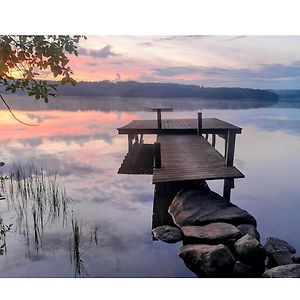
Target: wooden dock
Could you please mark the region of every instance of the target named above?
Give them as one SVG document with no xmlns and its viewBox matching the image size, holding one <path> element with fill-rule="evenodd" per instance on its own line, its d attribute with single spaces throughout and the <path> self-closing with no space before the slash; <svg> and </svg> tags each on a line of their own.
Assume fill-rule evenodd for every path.
<svg viewBox="0 0 300 300">
<path fill-rule="evenodd" d="M 234 186 L 234 178 L 243 178 L 244 176 L 237 168 L 233 166 L 236 135 L 242 132 L 241 128 L 224 121 L 214 118 L 202 118 L 202 114 L 198 112 L 198 119 L 161 119 L 161 113 L 162 109 L 157 108 L 158 114 L 157 120 L 135 120 L 124 126 L 117 129 L 119 134 L 124 134 L 128 135 L 128 152 L 119 170 L 119 174 L 149 174 L 153 173 L 153 184 L 172 182 L 203 181 L 208 180 L 224 179 L 224 197 L 230 200 L 230 191 Z M 146 148 L 142 137 L 147 134 L 157 134 L 157 139 L 153 146 L 152 150 Z M 224 155 L 215 149 L 217 136 L 225 140 Z M 143 155 L 140 153 L 149 153 L 148 157 L 144 157 L 145 165 L 143 167 Z M 151 173 L 151 163 L 154 166 Z"/>
<path fill-rule="evenodd" d="M 139 134 L 156 134 L 160 133 L 169 134 L 197 134 L 197 127 L 198 129 L 197 119 L 166 119 L 161 121 L 162 125 L 161 127 L 161 131 L 158 130 L 158 124 L 157 120 L 133 120 L 128 124 L 124 126 L 117 129 L 119 134 L 126 134 L 130 135 Z M 241 128 L 216 118 L 202 118 L 202 133 L 207 134 L 227 134 L 228 130 L 232 131 L 237 134 L 241 134 Z"/>
<path fill-rule="evenodd" d="M 194 135 L 158 135 L 157 140 L 161 146 L 161 167 L 153 169 L 153 184 L 164 182 L 196 180 L 207 180 L 241 178 L 245 176 L 233 166 L 229 166 L 225 165 L 226 161 L 224 156 L 223 156 L 207 141 L 202 136 Z"/>
</svg>

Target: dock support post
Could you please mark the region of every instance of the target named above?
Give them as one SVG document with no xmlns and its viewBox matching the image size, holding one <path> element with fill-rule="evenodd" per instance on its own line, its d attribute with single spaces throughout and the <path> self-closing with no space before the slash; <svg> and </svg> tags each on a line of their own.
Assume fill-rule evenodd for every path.
<svg viewBox="0 0 300 300">
<path fill-rule="evenodd" d="M 234 188 L 234 179 L 224 179 L 223 197 L 225 199 L 229 201 L 230 201 L 231 195 L 231 189 Z"/>
<path fill-rule="evenodd" d="M 225 160 L 226 158 L 225 164 L 228 166 L 232 166 L 233 164 L 234 159 L 235 141 L 236 134 L 230 130 L 228 130 L 227 137 L 225 141 Z"/>
<path fill-rule="evenodd" d="M 206 132 L 205 137 L 205 139 L 208 140 L 208 134 Z"/>
<path fill-rule="evenodd" d="M 212 146 L 215 147 L 216 141 L 216 135 L 214 132 L 212 135 Z"/>
<path fill-rule="evenodd" d="M 143 144 L 144 142 L 143 138 L 143 134 L 141 134 L 140 137 L 140 144 Z"/>
<path fill-rule="evenodd" d="M 157 118 L 158 132 L 161 132 L 162 127 L 161 114 L 161 109 L 158 109 L 157 112 Z"/>
<path fill-rule="evenodd" d="M 128 152 L 130 152 L 132 148 L 132 144 L 133 136 L 132 134 L 128 134 Z"/>
<path fill-rule="evenodd" d="M 137 145 L 139 141 L 138 136 L 139 135 L 135 135 L 134 140 L 135 138 L 135 142 Z"/>
<path fill-rule="evenodd" d="M 155 142 L 154 145 L 154 167 L 157 168 L 161 168 L 161 146 L 159 142 Z"/>
<path fill-rule="evenodd" d="M 202 129 L 202 113 L 200 112 L 198 112 L 198 121 L 197 134 L 200 135 L 201 135 Z"/>
</svg>

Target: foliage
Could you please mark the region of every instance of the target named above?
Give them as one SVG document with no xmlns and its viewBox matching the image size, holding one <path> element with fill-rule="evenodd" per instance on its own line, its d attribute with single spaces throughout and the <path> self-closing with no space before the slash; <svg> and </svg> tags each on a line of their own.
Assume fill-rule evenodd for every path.
<svg viewBox="0 0 300 300">
<path fill-rule="evenodd" d="M 192 98 L 215 99 L 236 99 L 240 100 L 245 99 L 273 101 L 277 101 L 278 95 L 272 92 L 264 90 L 244 88 L 218 88 L 206 87 L 195 85 L 178 84 L 174 83 L 144 83 L 133 81 L 124 81 L 114 82 L 105 80 L 107 81 L 95 82 L 79 82 L 75 88 L 71 88 L 68 86 L 63 86 L 59 87 L 59 92 L 61 95 L 82 96 L 128 97 L 171 98 Z"/>
<path fill-rule="evenodd" d="M 13 224 L 5 225 L 3 222 L 2 218 L 0 218 L 0 255 L 3 255 L 6 251 L 6 246 L 5 237 L 7 232 L 11 229 L 12 225 Z"/>
<path fill-rule="evenodd" d="M 41 99 L 48 103 L 48 96 L 56 96 L 56 84 L 45 80 L 37 79 L 50 73 L 56 78 L 62 75 L 61 84 L 71 83 L 73 86 L 77 82 L 70 76 L 74 73 L 68 64 L 69 62 L 68 54 L 78 56 L 78 44 L 81 38 L 87 38 L 77 35 L 72 36 L 66 35 L 50 35 L 46 36 L 38 35 L 20 35 L 16 36 L 6 35 L 0 37 L 0 85 L 4 85 L 6 91 L 14 93 L 18 90 L 26 91 L 29 96 L 34 96 L 37 100 Z"/>
</svg>

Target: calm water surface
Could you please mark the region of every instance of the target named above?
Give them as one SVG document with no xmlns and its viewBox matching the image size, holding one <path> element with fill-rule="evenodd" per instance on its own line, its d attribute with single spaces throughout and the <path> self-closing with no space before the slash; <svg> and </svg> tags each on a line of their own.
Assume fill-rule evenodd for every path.
<svg viewBox="0 0 300 300">
<path fill-rule="evenodd" d="M 68 198 L 65 211 L 60 205 L 60 213 L 54 211 L 51 205 L 44 205 L 42 224 L 37 225 L 38 211 L 35 200 L 30 199 L 25 203 L 14 202 L 11 197 L 0 201 L 0 214 L 5 224 L 12 224 L 11 230 L 6 234 L 6 253 L 0 257 L 0 277 L 72 277 L 76 276 L 95 277 L 194 277 L 177 255 L 181 244 L 170 245 L 152 240 L 151 229 L 153 197 L 154 187 L 151 182 L 152 176 L 116 175 L 127 149 L 127 136 L 117 134 L 116 128 L 136 119 L 155 118 L 154 114 L 142 111 L 144 107 L 155 104 L 173 106 L 177 111 L 163 114 L 163 118 L 196 117 L 196 110 L 202 108 L 204 117 L 217 117 L 243 128 L 242 134 L 237 137 L 235 159 L 235 164 L 247 177 L 235 181 L 235 188 L 232 192 L 232 202 L 249 211 L 256 218 L 263 243 L 267 236 L 276 236 L 285 239 L 295 246 L 300 254 L 299 222 L 300 205 L 299 175 L 300 165 L 300 108 L 276 106 L 260 107 L 259 103 L 253 105 L 236 102 L 181 100 L 157 100 L 66 98 L 52 100 L 49 105 L 37 103 L 33 100 L 19 97 L 7 99 L 18 117 L 28 122 L 40 124 L 34 127 L 25 126 L 16 122 L 4 108 L 0 111 L 1 119 L 1 160 L 7 164 L 1 169 L 3 175 L 9 175 L 11 169 L 17 165 L 24 170 L 29 166 L 42 167 L 46 174 L 58 173 L 57 188 L 62 191 L 65 187 Z M 208 182 L 213 191 L 222 193 L 222 181 Z M 217 148 L 223 152 L 223 141 L 217 139 Z M 153 141 L 154 137 L 149 135 L 145 141 Z M 73 224 L 77 225 L 78 238 Z"/>
</svg>

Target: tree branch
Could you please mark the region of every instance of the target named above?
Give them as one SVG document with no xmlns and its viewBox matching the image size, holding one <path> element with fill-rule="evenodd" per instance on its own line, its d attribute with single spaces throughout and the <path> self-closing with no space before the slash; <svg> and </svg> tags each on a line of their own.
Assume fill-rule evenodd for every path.
<svg viewBox="0 0 300 300">
<path fill-rule="evenodd" d="M 4 99 L 0 93 L 0 97 L 3 102 L 13 117 L 14 119 L 20 123 L 21 123 L 27 126 L 37 126 L 40 124 L 31 124 L 24 122 L 15 116 L 15 115 L 12 111 L 9 106 Z"/>
</svg>

